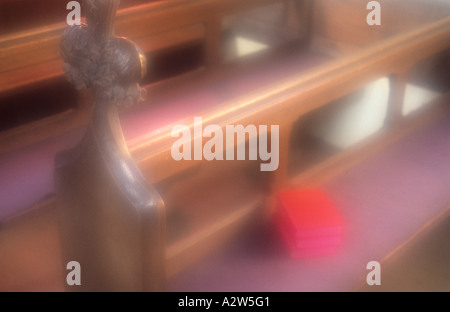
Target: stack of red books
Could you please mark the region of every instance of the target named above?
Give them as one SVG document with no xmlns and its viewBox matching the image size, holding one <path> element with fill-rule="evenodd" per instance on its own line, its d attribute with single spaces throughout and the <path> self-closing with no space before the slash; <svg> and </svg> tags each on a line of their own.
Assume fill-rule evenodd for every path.
<svg viewBox="0 0 450 312">
<path fill-rule="evenodd" d="M 334 254 L 343 242 L 343 235 L 344 225 L 343 220 L 326 194 L 321 189 L 296 189 L 278 193 L 278 202 L 276 216 L 278 228 L 286 245 L 290 251 L 292 257 L 297 258 L 307 258 Z"/>
</svg>

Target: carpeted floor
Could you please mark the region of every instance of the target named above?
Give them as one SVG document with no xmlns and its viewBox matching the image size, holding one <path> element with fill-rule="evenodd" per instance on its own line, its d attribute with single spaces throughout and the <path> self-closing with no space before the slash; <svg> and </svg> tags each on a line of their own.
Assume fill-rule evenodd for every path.
<svg viewBox="0 0 450 312">
<path fill-rule="evenodd" d="M 381 285 L 377 286 L 369 286 L 365 283 L 356 289 L 358 291 L 371 291 L 391 292 L 395 291 L 412 292 L 450 292 L 450 213 L 425 233 L 414 239 L 382 264 L 381 278 Z"/>
</svg>

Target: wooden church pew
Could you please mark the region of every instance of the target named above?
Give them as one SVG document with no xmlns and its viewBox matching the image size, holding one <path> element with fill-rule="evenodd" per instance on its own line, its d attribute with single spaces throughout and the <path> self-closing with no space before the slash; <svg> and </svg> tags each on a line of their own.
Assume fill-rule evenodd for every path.
<svg viewBox="0 0 450 312">
<path fill-rule="evenodd" d="M 264 59 L 259 63 L 247 65 L 250 72 L 246 78 L 239 69 L 227 69 L 216 78 L 221 87 L 236 92 L 217 98 L 214 80 L 205 86 L 194 82 L 191 90 L 193 103 L 197 103 L 200 114 L 210 122 L 224 127 L 227 123 L 260 124 L 279 124 L 281 128 L 280 156 L 289 157 L 289 141 L 293 124 L 299 117 L 324 105 L 356 89 L 376 77 L 395 74 L 403 75 L 419 60 L 448 48 L 449 22 L 448 18 L 384 40 L 364 49 L 357 50 L 346 56 L 334 59 L 296 47 L 283 59 L 288 64 L 297 62 L 303 71 L 299 73 L 289 66 L 282 74 L 284 81 L 274 75 L 274 79 L 260 79 L 257 84 L 246 88 L 244 82 L 250 82 L 273 70 Z M 181 115 L 171 123 L 152 128 L 151 121 L 147 128 L 133 129 L 133 113 L 139 116 L 149 115 L 149 120 L 160 110 L 159 114 L 164 117 L 164 112 L 181 106 L 183 101 L 172 98 L 164 102 L 164 85 L 161 91 L 161 107 L 139 107 L 134 111 L 124 112 L 123 119 L 125 134 L 129 140 L 130 150 L 151 183 L 162 183 L 184 172 L 195 164 L 191 162 L 176 163 L 170 159 L 170 149 L 173 139 L 169 137 L 171 126 L 175 123 L 192 124 L 192 115 L 197 112 L 191 111 L 185 119 Z M 186 250 L 209 237 L 227 227 L 226 220 L 232 225 L 258 207 L 265 199 L 261 196 L 261 201 L 249 202 L 250 207 L 245 204 L 232 215 L 220 219 L 208 227 L 199 230 L 192 235 L 169 247 L 168 252 L 169 271 L 175 271 L 183 265 Z M 276 189 L 289 183 L 287 160 L 280 159 L 281 169 L 268 181 L 276 181 Z M 218 106 L 209 106 L 207 111 L 201 106 L 202 102 L 209 104 L 216 102 Z M 283 61 L 274 60 L 275 68 L 283 68 Z M 170 183 L 162 188 L 170 191 Z M 399 123 L 400 119 L 398 114 L 394 121 Z M 302 60 L 308 60 L 307 64 L 301 64 Z M 127 117 L 130 125 L 127 132 Z M 206 93 L 202 89 L 211 89 Z M 206 76 L 205 81 L 211 81 Z M 397 100 L 397 106 L 402 101 Z M 169 167 L 166 162 L 171 162 Z"/>
<path fill-rule="evenodd" d="M 258 1 L 250 0 L 244 3 L 239 1 L 205 0 L 201 1 L 171 0 L 145 3 L 123 8 L 119 11 L 117 21 L 117 32 L 135 41 L 145 53 L 150 54 L 163 50 L 194 42 L 200 42 L 204 50 L 204 59 L 202 68 L 213 67 L 221 62 L 221 23 L 227 17 L 236 13 L 270 4 L 276 4 L 283 1 L 271 0 Z M 63 76 L 62 65 L 59 53 L 59 40 L 66 23 L 61 22 L 47 26 L 10 34 L 0 37 L 0 95 L 22 92 L 38 87 L 45 81 L 53 81 L 59 79 Z M 50 136 L 86 123 L 90 113 L 88 108 L 82 105 L 87 101 L 83 98 L 70 109 L 50 117 L 45 120 L 7 131 L 0 136 L 2 151 L 19 147 Z M 23 134 L 27 131 L 31 134 L 27 137 Z"/>
<path fill-rule="evenodd" d="M 37 154 L 34 155 L 38 155 L 42 156 L 42 154 L 46 155 L 51 157 L 45 157 L 44 155 L 44 159 L 41 157 L 39 157 L 34 159 L 35 161 L 40 163 L 42 165 L 37 167 L 42 169 L 47 168 L 51 161 L 52 157 L 57 150 L 60 150 L 61 145 L 58 148 L 58 144 L 66 144 L 65 146 L 68 147 L 69 144 L 70 146 L 70 140 L 67 140 L 67 136 L 65 136 L 62 138 L 55 137 L 55 139 L 49 139 L 58 142 L 60 142 L 55 145 L 51 141 L 48 145 L 47 142 L 43 144 L 34 144 L 30 145 L 31 151 L 37 149 Z M 49 183 L 44 182 L 46 181 L 50 181 L 46 179 L 42 180 L 42 175 L 40 178 L 36 176 L 31 175 L 31 179 L 28 180 L 33 180 L 33 177 L 37 177 L 40 181 L 45 183 L 40 183 L 40 185 L 44 185 L 44 188 L 49 186 Z M 7 153 L 4 157 L 11 159 L 21 159 L 19 158 L 21 157 L 17 158 L 17 154 L 13 153 Z M 38 69 L 40 70 L 44 69 L 48 69 L 51 71 L 53 70 L 51 66 L 47 66 L 50 64 L 45 64 L 42 67 L 40 63 L 39 65 L 40 67 L 34 69 Z M 231 12 L 234 12 L 236 9 L 235 9 L 231 7 L 227 7 L 232 10 L 229 12 L 225 10 L 220 9 L 219 12 L 226 14 L 225 15 Z M 18 75 L 21 76 L 18 78 L 23 79 L 21 75 L 22 73 L 29 74 L 29 68 L 28 68 L 22 72 L 19 71 Z M 19 152 L 21 153 L 25 153 L 29 154 L 32 158 L 33 153 L 30 155 L 30 151 L 27 146 L 25 151 L 23 150 Z M 249 7 L 247 2 L 247 4 L 238 8 L 237 9 L 237 11 L 248 8 Z M 203 3 L 199 8 L 195 7 L 192 9 L 197 10 L 199 9 L 204 11 L 204 8 Z M 58 127 L 53 127 L 53 131 L 56 130 L 56 133 L 61 132 L 61 126 L 58 130 Z M 20 132 L 27 132 L 25 131 L 27 130 L 23 131 L 23 129 L 19 129 L 17 132 L 23 136 L 25 134 Z M 201 20 L 202 19 L 206 19 L 206 15 L 204 13 L 203 15 L 199 15 Z M 11 52 L 15 47 L 16 49 L 15 45 L 11 50 L 11 45 L 6 48 L 10 50 L 7 52 Z M 176 7 L 175 14 L 179 14 L 180 13 L 176 13 L 180 10 Z M 48 54 L 45 53 L 41 54 L 45 57 L 48 57 Z M 169 11 L 169 15 L 171 12 L 170 10 L 166 10 L 164 13 L 165 14 Z M 10 79 L 6 79 L 9 84 L 11 81 Z M 45 165 L 39 160 L 42 159 L 45 163 Z M 67 124 L 67 120 L 62 120 L 64 121 L 62 122 Z M 185 21 L 180 21 L 184 26 Z M 220 1 L 215 2 L 219 5 L 220 5 Z M 27 61 L 29 61 L 29 59 L 25 58 L 23 58 Z M 213 48 L 217 51 L 219 49 L 215 48 Z M 25 81 L 25 85 L 29 82 Z M 51 120 L 47 122 L 51 124 Z M 47 38 L 45 38 L 45 41 L 48 41 Z M 50 133 L 50 136 L 55 135 Z M 39 135 L 37 140 L 40 140 Z M 3 162 L 8 164 L 8 161 Z M 163 25 L 162 23 L 162 27 L 167 27 Z M 51 176 L 48 176 L 50 179 L 51 180 Z M 224 7 L 226 7 L 230 4 L 228 4 Z M 161 14 L 158 11 L 157 14 Z M 37 56 L 41 56 L 39 53 Z M 37 77 L 33 77 L 34 80 Z M 34 184 L 34 187 L 36 187 L 36 184 Z M 29 203 L 24 206 L 28 206 Z M 207 18 L 210 19 L 209 15 Z M 75 134 L 75 138 L 76 136 L 78 134 Z M 174 26 L 169 26 L 169 27 L 173 27 Z M 194 11 L 192 12 L 196 12 L 198 11 Z M 14 38 L 12 39 L 16 39 L 18 38 Z M 6 65 L 6 61 L 5 59 L 5 63 Z M 11 87 L 15 87 L 14 85 Z M 48 188 L 47 191 L 43 191 L 48 192 Z M 180 4 L 181 2 L 177 3 Z M 89 111 L 85 112 L 88 113 Z M 49 130 L 52 131 L 52 129 Z M 154 16 L 149 16 L 152 17 Z M 19 41 L 21 40 L 20 38 Z M 43 151 L 42 149 L 43 146 Z"/>
<path fill-rule="evenodd" d="M 77 127 L 81 124 L 87 122 L 87 118 L 91 112 L 89 105 L 85 104 L 89 102 L 89 95 L 83 95 L 79 101 L 80 107 L 24 126 L 6 131 L 1 136 L 3 140 L 2 148 L 4 152 L 13 149 L 18 149 L 21 155 L 27 154 L 32 155 L 53 155 L 58 150 L 69 147 L 78 138 L 82 130 L 75 130 L 68 136 L 76 139 L 67 139 L 67 135 L 63 134 L 66 130 Z M 144 12 L 146 15 L 138 20 L 128 24 L 132 25 L 138 24 L 144 20 L 157 18 L 162 11 L 166 14 L 172 15 L 177 13 L 186 3 L 179 1 L 168 3 L 159 3 L 150 7 L 145 6 L 139 10 L 140 13 Z M 11 38 L 5 37 L 5 53 L 13 55 L 12 50 L 18 49 L 24 53 L 32 53 L 28 48 L 34 45 L 43 45 L 45 51 L 45 45 L 52 44 L 53 39 L 46 38 L 40 42 L 35 42 L 36 38 L 34 33 L 30 34 L 26 33 L 17 35 L 25 46 L 17 45 L 7 45 L 6 42 L 14 41 L 17 37 Z M 25 67 L 20 69 L 5 73 L 3 77 L 6 83 L 1 85 L 9 91 L 8 83 L 15 82 L 14 74 L 18 76 L 17 81 L 25 85 L 32 84 L 23 77 L 27 75 L 38 82 L 61 74 L 61 68 L 50 74 L 51 77 L 36 77 L 35 72 L 28 67 Z M 222 2 L 218 1 L 214 4 L 219 6 L 218 10 L 221 14 L 220 19 L 234 12 L 247 9 L 252 7 L 251 3 L 236 8 L 225 6 L 229 9 L 221 9 Z M 43 168 L 50 168 L 53 156 L 43 157 L 38 156 L 34 159 L 41 165 L 37 166 L 42 173 Z M 41 186 L 41 193 L 46 193 L 51 192 L 51 187 L 49 181 L 51 181 L 51 175 L 47 174 L 45 179 L 46 183 L 37 183 Z M 45 63 L 38 63 L 34 69 L 46 75 L 46 70 L 54 71 L 53 67 Z M 212 70 L 212 75 L 222 77 L 224 72 L 229 72 L 228 75 L 232 75 L 233 69 L 229 70 L 223 65 L 221 69 Z M 15 152 L 3 154 L 5 164 L 15 159 L 16 163 L 20 163 Z M 163 23 L 154 26 L 155 30 L 150 28 L 149 32 L 159 34 L 158 28 L 166 29 L 174 27 Z M 122 13 L 127 16 L 122 19 L 127 23 L 134 15 L 137 9 L 132 8 L 130 12 Z M 206 4 L 204 1 L 197 4 L 191 9 L 195 12 L 204 10 Z M 154 90 L 162 87 L 159 84 L 151 89 L 153 100 L 156 94 L 169 92 Z M 197 19 L 201 21 L 210 17 L 205 14 L 197 14 L 190 14 L 195 15 Z M 156 49 L 160 49 L 161 45 L 148 44 L 146 36 L 145 44 L 151 48 Z M 32 200 L 18 206 L 27 207 L 33 204 L 36 200 Z M 51 53 L 37 54 L 37 57 L 51 57 Z M 170 100 L 168 104 L 171 106 L 183 104 L 180 100 L 176 100 L 177 104 L 169 103 L 174 101 Z M 43 144 L 39 143 L 31 144 L 35 141 L 42 141 L 46 137 L 50 138 Z M 14 60 L 5 56 L 3 60 L 5 64 Z M 169 41 L 160 39 L 165 45 L 172 44 L 170 40 Z M 49 31 L 45 30 L 43 32 L 48 36 L 53 30 Z M 23 57 L 24 62 L 30 61 L 28 57 Z M 61 65 L 61 60 L 58 58 L 55 62 Z M 136 133 L 128 139 L 135 139 Z M 186 22 L 184 21 L 178 21 L 183 26 Z M 19 63 L 14 65 L 19 67 L 24 65 Z M 208 81 L 212 77 L 207 77 L 203 81 Z M 210 105 L 203 101 L 200 105 Z M 14 205 L 10 205 L 13 211 L 16 209 Z M 54 26 L 59 29 L 63 26 L 59 25 Z M 28 145 L 20 149 L 21 145 Z M 174 23 L 171 18 L 169 23 Z M 38 37 L 45 36 L 41 33 Z M 150 40 L 150 43 L 155 43 L 155 41 Z M 171 88 L 171 84 L 168 84 L 168 88 Z M 185 90 L 191 87 L 185 86 Z"/>
</svg>

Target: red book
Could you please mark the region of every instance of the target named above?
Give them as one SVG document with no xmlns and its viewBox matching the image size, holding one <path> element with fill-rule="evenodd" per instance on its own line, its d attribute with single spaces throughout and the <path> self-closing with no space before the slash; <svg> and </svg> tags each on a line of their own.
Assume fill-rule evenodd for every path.
<svg viewBox="0 0 450 312">
<path fill-rule="evenodd" d="M 316 189 L 296 189 L 278 193 L 277 222 L 280 231 L 286 244 L 289 248 L 293 257 L 303 257 L 324 255 L 336 252 L 336 247 L 342 244 L 342 237 L 344 224 L 343 220 L 335 208 L 335 206 L 322 190 Z"/>
<path fill-rule="evenodd" d="M 331 201 L 323 191 L 319 189 L 296 189 L 298 190 L 283 191 L 278 194 L 278 209 L 284 219 L 293 227 L 292 229 L 296 235 L 309 235 L 316 236 L 320 234 L 321 230 L 336 230 L 335 234 L 341 234 L 338 230 L 343 228 L 343 221 L 340 215 Z M 330 232 L 328 235 L 334 233 Z"/>
<path fill-rule="evenodd" d="M 288 234 L 298 239 L 305 239 L 323 237 L 338 237 L 342 236 L 343 232 L 343 227 L 341 223 L 337 223 L 333 225 L 328 225 L 312 227 L 306 227 L 300 228 L 295 224 L 287 213 L 279 210 L 277 213 L 277 221 L 278 225 L 282 227 Z"/>
</svg>

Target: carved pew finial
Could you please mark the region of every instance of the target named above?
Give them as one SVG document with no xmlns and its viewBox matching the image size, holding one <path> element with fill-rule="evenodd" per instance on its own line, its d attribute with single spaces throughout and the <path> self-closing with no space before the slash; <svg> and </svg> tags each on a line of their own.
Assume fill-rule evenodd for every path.
<svg viewBox="0 0 450 312">
<path fill-rule="evenodd" d="M 93 115 L 85 136 L 81 142 L 71 150 L 60 153 L 56 158 L 55 182 L 60 215 L 63 267 L 72 260 L 81 264 L 81 285 L 68 285 L 67 289 L 72 291 L 154 291 L 161 290 L 164 273 L 165 228 L 164 205 L 158 193 L 146 181 L 130 155 L 122 133 L 117 110 L 119 106 L 130 105 L 143 99 L 144 93 L 138 83 L 145 74 L 146 64 L 144 55 L 135 44 L 126 38 L 114 36 L 113 22 L 118 4 L 118 0 L 85 0 L 88 25 L 72 26 L 64 32 L 61 42 L 61 54 L 65 61 L 64 68 L 68 78 L 78 89 L 91 88 L 95 99 Z"/>
<path fill-rule="evenodd" d="M 97 101 L 107 102 L 120 106 L 129 106 L 144 99 L 145 93 L 138 83 L 146 75 L 146 58 L 140 49 L 131 41 L 125 38 L 114 36 L 114 20 L 119 0 L 85 0 L 88 25 L 73 26 L 67 29 L 62 36 L 61 45 L 61 53 L 65 62 L 64 69 L 69 80 L 80 90 L 86 88 L 93 88 Z"/>
</svg>

